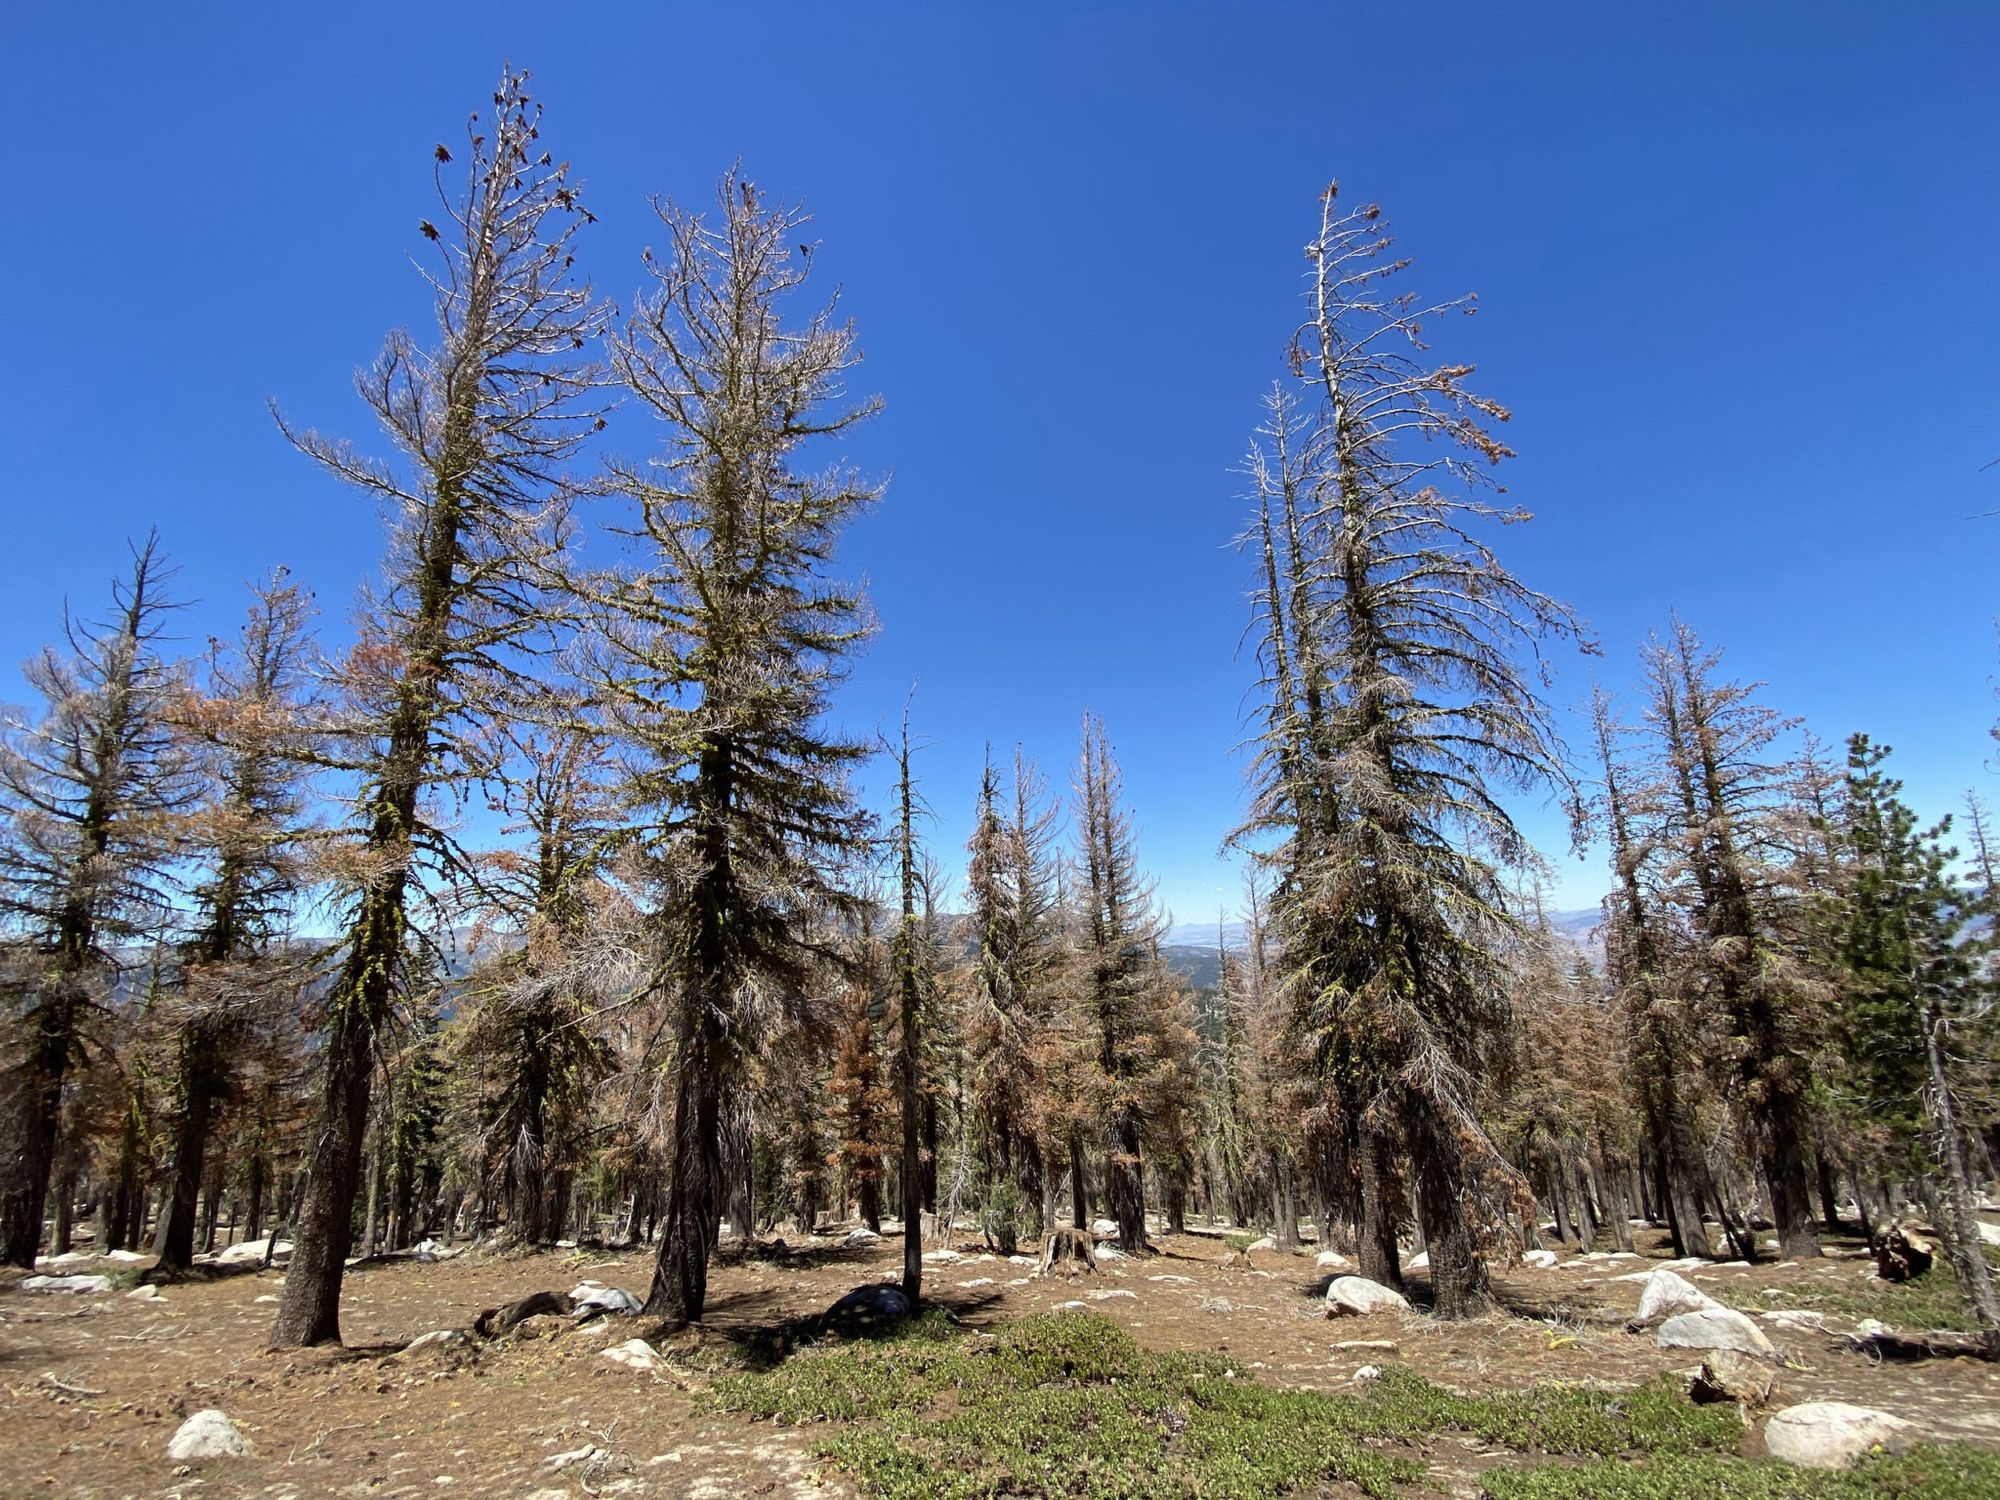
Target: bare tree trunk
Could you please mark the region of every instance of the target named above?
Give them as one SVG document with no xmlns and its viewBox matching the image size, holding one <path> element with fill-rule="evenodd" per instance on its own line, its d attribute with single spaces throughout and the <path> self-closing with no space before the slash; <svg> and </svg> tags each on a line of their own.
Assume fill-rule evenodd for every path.
<svg viewBox="0 0 2000 1500">
<path fill-rule="evenodd" d="M 1993 1271 L 1981 1248 L 1971 1166 L 1940 1039 L 1942 1020 L 1934 1000 L 1924 1000 L 1921 1015 L 1929 1082 L 1925 1100 L 1938 1134 L 1938 1157 L 1943 1170 L 1943 1217 L 1949 1254 L 1962 1290 L 1981 1327 L 1987 1357 L 2000 1359 L 2000 1293 L 1996 1292 Z"/>
<path fill-rule="evenodd" d="M 166 1201 L 158 1243 L 160 1270 L 183 1271 L 192 1266 L 197 1198 L 205 1173 L 205 1157 L 216 1092 L 216 1050 L 207 1028 L 196 1022 L 180 1053 L 178 1091 L 183 1103 L 177 1125 Z"/>
<path fill-rule="evenodd" d="M 1361 1141 L 1362 1214 L 1358 1250 L 1360 1275 L 1385 1286 L 1400 1288 L 1403 1284 L 1397 1235 L 1399 1192 L 1385 1162 L 1387 1147 L 1376 1133 L 1364 1129 Z"/>
<path fill-rule="evenodd" d="M 1298 1206 L 1295 1175 L 1290 1161 L 1279 1150 L 1273 1149 L 1267 1153 L 1272 1174 L 1273 1210 L 1275 1221 L 1274 1239 L 1279 1250 L 1288 1252 L 1297 1249 L 1300 1243 L 1298 1221 Z"/>
<path fill-rule="evenodd" d="M 1091 1223 L 1086 1182 L 1086 1171 L 1081 1135 L 1073 1131 L 1069 1145 L 1071 1190 L 1072 1200 L 1072 1221 L 1075 1228 L 1088 1231 Z"/>
<path fill-rule="evenodd" d="M 17 1085 L 6 1147 L 4 1187 L 0 1187 L 0 1262 L 32 1270 L 41 1243 L 47 1195 L 56 1152 L 64 1082 L 72 1053 L 80 999 L 78 979 L 67 973 L 57 978 L 54 995 L 35 1012 L 27 1069 Z"/>
<path fill-rule="evenodd" d="M 1115 1114 L 1111 1126 L 1111 1140 L 1105 1163 L 1105 1193 L 1112 1217 L 1118 1225 L 1118 1247 L 1127 1254 L 1140 1254 L 1148 1248 L 1145 1225 L 1145 1198 L 1139 1121 L 1135 1111 L 1120 1108 Z"/>
<path fill-rule="evenodd" d="M 1464 1161 L 1455 1141 L 1435 1140 L 1429 1119 L 1412 1123 L 1412 1156 L 1417 1178 L 1416 1204 L 1425 1231 L 1434 1298 L 1433 1313 L 1441 1318 L 1464 1318 L 1484 1313 L 1494 1306 L 1488 1269 L 1474 1238 L 1471 1215 L 1465 1209 Z"/>
<path fill-rule="evenodd" d="M 719 963 L 703 980 L 698 973 L 689 976 L 689 990 L 682 1002 L 675 1066 L 674 1160 L 653 1280 L 643 1310 L 669 1328 L 699 1321 L 705 1306 L 708 1264 L 718 1218 L 716 1194 L 722 1175 L 720 1142 L 722 1074 L 729 1044 L 724 1029 Z"/>
</svg>

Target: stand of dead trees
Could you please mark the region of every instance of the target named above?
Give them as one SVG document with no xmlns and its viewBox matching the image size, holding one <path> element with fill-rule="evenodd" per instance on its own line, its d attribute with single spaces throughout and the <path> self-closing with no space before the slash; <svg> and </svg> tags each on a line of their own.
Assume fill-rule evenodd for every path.
<svg viewBox="0 0 2000 1500">
<path fill-rule="evenodd" d="M 438 1239 L 654 1245 L 647 1313 L 669 1326 L 700 1320 L 724 1241 L 896 1229 L 913 1301 L 927 1244 L 955 1235 L 1089 1265 L 1103 1242 L 1139 1256 L 1170 1234 L 1234 1226 L 1342 1250 L 1390 1286 L 1421 1249 L 1437 1314 L 1489 1307 L 1491 1268 L 1546 1240 L 1623 1249 L 1650 1222 L 1690 1256 L 1809 1256 L 1835 1230 L 1932 1240 L 2000 1354 L 2000 1311 L 1977 1217 L 2000 1135 L 1994 1004 L 1995 863 L 1985 808 L 1969 804 L 1964 856 L 1906 806 L 1881 746 L 1856 736 L 1842 769 L 1678 619 L 1638 654 L 1634 705 L 1595 694 L 1580 769 L 1557 736 L 1544 655 L 1584 643 L 1578 621 L 1499 557 L 1503 409 L 1430 344 L 1473 304 L 1416 298 L 1379 210 L 1324 194 L 1308 246 L 1307 301 L 1247 460 L 1254 694 L 1245 900 L 1199 948 L 1172 942 L 1106 724 L 1086 714 L 1064 797 L 1019 746 L 949 796 L 972 812 L 962 880 L 925 848 L 906 717 L 884 818 L 856 792 L 872 739 L 840 729 L 841 685 L 876 624 L 860 589 L 840 582 L 842 536 L 882 493 L 839 455 L 879 403 L 850 394 L 858 336 L 812 279 L 808 219 L 733 169 L 704 213 L 662 200 L 649 291 L 614 328 L 576 267 L 589 214 L 518 73 L 507 72 L 459 145 L 433 148 L 432 335 L 393 334 L 358 384 L 392 451 L 384 460 L 286 425 L 304 455 L 387 513 L 391 541 L 345 650 L 319 651 L 308 598 L 280 572 L 257 589 L 240 635 L 176 661 L 160 544 L 140 543 L 103 616 L 76 617 L 25 673 L 39 704 L 0 740 L 0 1258 L 152 1245 L 162 1279 L 233 1243 L 293 1244 L 273 1345 L 337 1340 L 344 1265 Z M 1536 858 L 1508 808 L 1519 795 L 1558 798 L 1608 853 L 1600 961 L 1544 906 Z M 649 428 L 639 461 L 598 451 L 617 403 Z"/>
</svg>

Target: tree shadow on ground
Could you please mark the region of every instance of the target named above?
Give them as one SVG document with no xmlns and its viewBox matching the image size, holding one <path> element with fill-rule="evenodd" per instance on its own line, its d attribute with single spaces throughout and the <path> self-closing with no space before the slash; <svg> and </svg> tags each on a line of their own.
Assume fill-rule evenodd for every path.
<svg viewBox="0 0 2000 1500">
<path fill-rule="evenodd" d="M 909 1320 L 844 1334 L 826 1328 L 824 1312 L 780 1316 L 774 1313 L 784 1294 L 774 1289 L 739 1294 L 709 1303 L 700 1331 L 726 1339 L 735 1358 L 754 1371 L 767 1371 L 806 1347 L 827 1348 L 849 1343 L 880 1341 L 907 1330 Z M 1003 1299 L 997 1291 L 972 1293 L 952 1292 L 923 1298 L 922 1312 L 941 1311 L 954 1328 L 968 1334 L 979 1332 L 996 1318 L 994 1310 Z"/>
</svg>

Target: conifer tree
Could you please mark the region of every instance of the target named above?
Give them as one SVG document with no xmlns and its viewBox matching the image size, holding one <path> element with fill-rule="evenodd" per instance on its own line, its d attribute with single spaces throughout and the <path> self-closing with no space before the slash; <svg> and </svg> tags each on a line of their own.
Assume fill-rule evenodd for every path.
<svg viewBox="0 0 2000 1500">
<path fill-rule="evenodd" d="M 1165 920 L 1154 910 L 1152 890 L 1139 873 L 1131 815 L 1123 805 L 1121 777 L 1100 719 L 1086 715 L 1076 779 L 1076 880 L 1083 911 L 1080 985 L 1092 1033 L 1105 1154 L 1105 1194 L 1121 1250 L 1134 1255 L 1148 1248 L 1144 1192 L 1146 1031 L 1154 1008 L 1147 993 Z"/>
<path fill-rule="evenodd" d="M 1298 422 L 1288 411 L 1264 488 L 1286 503 L 1263 586 L 1272 705 L 1266 714 L 1255 825 L 1282 837 L 1274 902 L 1301 1027 L 1340 1098 L 1362 1166 L 1363 1265 L 1395 1274 L 1384 1147 L 1394 1132 L 1410 1164 L 1440 1315 L 1466 1316 L 1490 1301 L 1479 1237 L 1498 1231 L 1522 1187 L 1480 1121 L 1476 1085 L 1511 1035 L 1506 971 L 1495 950 L 1515 924 L 1494 861 L 1517 861 L 1527 849 L 1495 789 L 1564 783 L 1560 751 L 1532 669 L 1543 641 L 1577 635 L 1568 610 L 1519 582 L 1471 528 L 1526 517 L 1451 492 L 1484 488 L 1509 450 L 1487 430 L 1507 412 L 1466 388 L 1470 367 L 1424 360 L 1426 324 L 1471 307 L 1470 298 L 1427 307 L 1383 284 L 1402 270 L 1375 205 L 1341 213 L 1329 187 L 1309 255 L 1309 315 L 1292 344 L 1292 366 L 1310 406 Z M 1274 647 L 1288 641 L 1288 695 Z"/>
<path fill-rule="evenodd" d="M 933 1001 L 933 970 L 919 902 L 919 861 L 914 825 L 917 806 L 912 774 L 907 705 L 897 752 L 897 818 L 894 840 L 900 902 L 899 921 L 891 952 L 898 998 L 897 1070 L 901 1133 L 900 1192 L 904 1233 L 902 1288 L 912 1309 L 921 1302 L 925 1053 L 924 1012 Z"/>
<path fill-rule="evenodd" d="M 746 1052 L 741 1026 L 743 989 L 755 981 L 803 984 L 812 954 L 805 914 L 840 903 L 832 868 L 867 832 L 844 778 L 867 748 L 822 726 L 829 694 L 869 628 L 861 598 L 825 575 L 840 531 L 878 492 L 852 473 L 803 468 L 808 449 L 844 434 L 875 411 L 877 402 L 846 403 L 841 381 L 857 359 L 851 326 L 835 323 L 831 305 L 792 327 L 782 318 L 811 261 L 793 250 L 807 219 L 797 208 L 773 207 L 736 171 L 722 181 L 713 222 L 663 201 L 657 205 L 669 248 L 647 262 L 656 286 L 612 346 L 623 385 L 667 427 L 666 451 L 650 467 L 617 469 L 616 483 L 638 510 L 639 569 L 600 592 L 609 609 L 607 703 L 632 757 L 631 815 L 670 875 L 660 920 L 675 1001 L 673 1145 L 669 1199 L 647 1311 L 670 1325 L 698 1320 L 705 1302 L 709 1249 L 719 1215 L 721 1113 L 725 1097 L 741 1084 Z"/>
<path fill-rule="evenodd" d="M 158 1243 L 160 1270 L 183 1271 L 192 1265 L 197 1207 L 214 1118 L 233 1085 L 235 1050 L 293 995 L 303 977 L 282 951 L 292 901 L 304 880 L 302 839 L 308 834 L 306 764 L 314 746 L 319 706 L 307 697 L 309 598 L 279 571 L 257 594 L 235 650 L 213 647 L 204 685 L 175 704 L 173 713 L 204 776 L 204 799 L 182 834 L 183 856 L 200 862 L 203 875 L 192 890 L 195 922 L 185 942 L 179 992 L 168 1006 L 175 1056 L 173 1151 Z"/>
<path fill-rule="evenodd" d="M 1841 1009 L 1851 1106 L 1870 1121 L 1897 1174 L 1920 1181 L 1933 1219 L 1943 1231 L 1948 1254 L 1992 1354 L 2000 1357 L 2000 1295 L 1982 1249 L 1969 1136 L 1959 1097 L 1960 1062 L 1953 1038 L 1992 1004 L 1984 962 L 1993 939 L 1967 931 L 1980 903 L 1950 868 L 1958 852 L 1943 845 L 1951 820 L 1920 831 L 1916 816 L 1901 799 L 1901 785 L 1882 770 L 1891 750 L 1858 733 L 1850 740 L 1844 825 L 1847 863 L 1842 902 Z"/>
<path fill-rule="evenodd" d="M 511 1235 L 528 1244 L 548 1243 L 562 1230 L 551 1194 L 557 1171 L 577 1168 L 591 1089 L 610 1068 L 609 1050 L 593 1025 L 594 1014 L 638 981 L 637 966 L 645 958 L 629 898 L 605 874 L 617 838 L 603 733 L 585 709 L 560 692 L 539 695 L 496 729 L 508 743 L 493 755 L 502 772 L 496 803 L 516 816 L 508 831 L 526 835 L 529 846 L 481 861 L 476 870 L 488 920 L 506 925 L 521 942 L 494 955 L 471 973 L 451 1042 L 453 1053 L 482 1081 L 475 1100 L 476 1166 L 482 1180 L 498 1180 Z"/>
<path fill-rule="evenodd" d="M 173 607 L 164 592 L 169 571 L 155 534 L 134 549 L 129 576 L 113 583 L 111 615 L 101 623 L 66 620 L 67 653 L 50 646 L 24 666 L 24 675 L 43 703 L 38 721 L 9 723 L 0 754 L 0 915 L 19 938 L 6 975 L 9 1019 L 0 1155 L 0 1263 L 32 1268 L 41 1239 L 67 1079 L 86 1058 L 86 1034 L 103 1010 L 119 944 L 160 929 L 168 903 L 165 865 L 172 853 L 172 820 L 195 794 L 168 711 L 178 689 L 177 671 L 161 652 Z"/>
<path fill-rule="evenodd" d="M 856 1202 L 863 1225 L 879 1234 L 883 1211 L 882 1184 L 885 1179 L 885 1156 L 896 1098 L 883 1075 L 882 1047 L 886 1039 L 887 1009 L 884 982 L 887 965 L 876 929 L 873 902 L 863 902 L 838 1006 L 838 1030 L 828 1086 L 832 1148 L 827 1162 L 838 1169 L 843 1198 Z"/>
<path fill-rule="evenodd" d="M 983 769 L 971 841 L 967 883 L 974 948 L 967 980 L 963 1022 L 982 1211 L 986 1227 L 1002 1254 L 1014 1254 L 1023 1225 L 1031 1221 L 1039 1230 L 1046 1171 L 1046 1122 L 1041 1106 L 1042 1082 L 1038 1065 L 1045 1038 L 1052 931 L 1049 856 L 1056 810 L 1041 796 L 1033 770 L 1017 750 L 1011 796 L 1003 807 L 1001 780 L 989 758 Z"/>
<path fill-rule="evenodd" d="M 1782 1256 L 1818 1256 L 1811 1201 L 1812 1077 L 1823 989 L 1810 963 L 1805 908 L 1798 899 L 1797 878 L 1778 826 L 1789 815 L 1790 779 L 1787 766 L 1766 759 L 1773 742 L 1788 724 L 1754 698 L 1754 686 L 1718 680 L 1719 653 L 1709 652 L 1685 623 L 1676 620 L 1671 638 L 1647 651 L 1652 717 L 1679 805 L 1674 851 L 1688 875 L 1682 899 L 1695 944 L 1693 974 L 1732 1045 L 1725 1074 L 1740 1136 L 1756 1159 L 1769 1194 Z M 1754 1259 L 1755 1245 L 1746 1234 L 1738 1248 Z"/>
<path fill-rule="evenodd" d="M 1610 697 L 1599 687 L 1593 694 L 1593 723 L 1602 772 L 1601 825 L 1610 847 L 1616 886 L 1605 902 L 1608 978 L 1624 1024 L 1631 1067 L 1630 1083 L 1639 1098 L 1645 1122 L 1655 1192 L 1677 1256 L 1708 1256 L 1710 1247 L 1701 1211 L 1702 1198 L 1712 1194 L 1693 1101 L 1690 1059 L 1696 1051 L 1684 988 L 1674 977 L 1691 963 L 1677 946 L 1661 894 L 1650 880 L 1661 841 L 1657 830 L 1662 792 L 1656 782 L 1636 786 L 1619 744 L 1624 728 L 1617 722 Z"/>
<path fill-rule="evenodd" d="M 396 1003 L 425 987 L 412 967 L 411 907 L 427 868 L 449 872 L 462 862 L 431 800 L 479 767 L 475 738 L 491 684 L 515 677 L 509 655 L 547 622 L 541 587 L 560 537 L 559 467 L 600 421 L 580 404 L 593 376 L 577 360 L 601 321 L 587 289 L 573 277 L 572 237 L 587 218 L 567 168 L 540 146 L 540 112 L 527 93 L 525 75 L 505 72 L 486 116 L 472 116 L 462 187 L 447 188 L 448 148 L 434 150 L 442 223 L 419 226 L 440 257 L 427 276 L 434 290 L 439 341 L 427 351 L 399 330 L 356 383 L 403 464 L 378 463 L 314 432 L 287 432 L 312 460 L 384 505 L 394 526 L 382 594 L 370 602 L 345 675 L 350 702 L 340 762 L 358 781 L 344 927 L 321 1025 L 322 1094 L 273 1348 L 338 1341 L 341 1271 L 349 1250 L 378 1037 Z"/>
</svg>

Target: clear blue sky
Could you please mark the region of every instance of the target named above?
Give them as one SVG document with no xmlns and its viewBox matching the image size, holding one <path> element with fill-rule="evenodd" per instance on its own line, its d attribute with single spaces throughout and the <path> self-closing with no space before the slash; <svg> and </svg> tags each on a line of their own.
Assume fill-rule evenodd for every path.
<svg viewBox="0 0 2000 1500">
<path fill-rule="evenodd" d="M 18 661 L 55 630 L 64 595 L 94 607 L 129 535 L 157 523 L 180 566 L 191 638 L 234 625 L 245 580 L 281 560 L 318 590 L 333 639 L 380 551 L 375 519 L 285 447 L 264 407 L 373 442 L 349 380 L 392 324 L 424 321 L 424 291 L 404 259 L 428 206 L 430 145 L 457 139 L 505 56 L 534 70 L 553 148 L 575 162 L 600 219 L 586 247 L 598 288 L 624 300 L 638 287 L 651 192 L 701 199 L 730 161 L 818 213 L 819 273 L 842 284 L 886 410 L 851 456 L 894 477 L 883 508 L 854 531 L 846 563 L 869 578 L 884 628 L 843 700 L 851 725 L 890 726 L 912 681 L 940 853 L 956 866 L 983 745 L 1022 742 L 1061 778 L 1086 706 L 1106 717 L 1163 893 L 1184 920 L 1205 920 L 1233 879 L 1213 856 L 1240 807 L 1246 565 L 1228 546 L 1245 513 L 1232 472 L 1298 311 L 1300 252 L 1325 180 L 1386 206 L 1428 294 L 1480 293 L 1482 316 L 1453 324 L 1438 352 L 1479 362 L 1478 386 L 1513 407 L 1511 492 L 1539 518 L 1499 539 L 1518 572 L 1577 605 L 1603 640 L 1607 681 L 1629 683 L 1641 637 L 1678 607 L 1782 708 L 1836 739 L 1860 727 L 1893 744 L 1914 793 L 1939 809 L 1990 772 L 1999 522 L 2000 467 L 2000 244 L 2000 6 L 1822 4 L 1632 7 L 1132 5 L 31 6 L 8 23 L 15 144 L 0 205 L 2 662 Z M 1602 873 L 1566 864 L 1558 904 L 1593 902 Z M 1590 666 L 1566 660 L 1558 697 L 1580 703 Z M 1559 821 L 1531 804 L 1522 816 L 1553 846 Z"/>
</svg>

